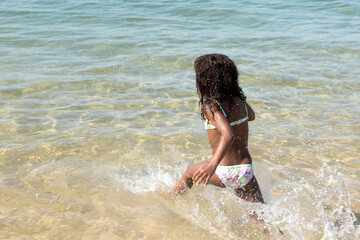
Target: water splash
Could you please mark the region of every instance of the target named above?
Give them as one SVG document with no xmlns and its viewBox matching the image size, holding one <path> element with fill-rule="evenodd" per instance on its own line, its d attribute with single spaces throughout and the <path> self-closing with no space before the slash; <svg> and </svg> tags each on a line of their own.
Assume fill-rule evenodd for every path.
<svg viewBox="0 0 360 240">
<path fill-rule="evenodd" d="M 315 172 L 312 178 L 297 176 L 292 170 L 282 169 L 287 178 L 272 189 L 263 189 L 268 203 L 264 205 L 249 203 L 236 197 L 230 189 L 221 189 L 211 186 L 205 188 L 196 186 L 186 194 L 164 203 L 181 217 L 219 237 L 234 239 L 241 236 L 247 239 L 263 239 L 264 235 L 261 230 L 253 225 L 247 214 L 255 213 L 261 218 L 272 232 L 276 240 L 280 237 L 278 229 L 282 230 L 286 239 L 358 239 L 360 232 L 359 227 L 355 223 L 357 219 L 351 208 L 351 198 L 345 178 L 338 170 L 339 165 L 335 163 L 330 165 L 324 162 L 323 166 Z M 186 168 L 188 163 L 181 158 L 171 163 L 156 162 L 152 164 L 128 167 L 123 167 L 120 171 L 119 180 L 123 187 L 135 194 L 149 194 L 158 189 L 159 185 L 169 191 Z"/>
</svg>

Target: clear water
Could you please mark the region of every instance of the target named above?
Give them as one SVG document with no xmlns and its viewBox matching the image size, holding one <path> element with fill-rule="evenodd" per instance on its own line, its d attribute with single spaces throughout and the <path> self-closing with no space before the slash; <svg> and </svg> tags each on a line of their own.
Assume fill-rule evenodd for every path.
<svg viewBox="0 0 360 240">
<path fill-rule="evenodd" d="M 263 217 L 269 227 L 282 229 L 287 239 L 359 239 L 360 187 L 360 162 L 358 146 L 360 138 L 359 78 L 360 74 L 360 2 L 347 0 L 301 1 L 272 0 L 266 1 L 105 1 L 86 0 L 48 1 L 2 0 L 0 7 L 0 239 L 220 239 L 264 239 L 264 235 L 248 218 L 246 209 L 254 210 Z M 152 192 L 160 182 L 166 188 L 171 186 L 190 163 L 210 159 L 211 153 L 198 111 L 193 69 L 193 61 L 197 56 L 213 52 L 226 54 L 237 63 L 240 74 L 239 81 L 257 115 L 257 120 L 251 123 L 250 148 L 254 161 L 256 175 L 268 204 L 264 206 L 250 205 L 238 199 L 229 191 L 212 187 L 194 187 L 191 192 L 173 200 L 165 199 Z M 274 230 L 274 240 L 279 238 Z"/>
</svg>

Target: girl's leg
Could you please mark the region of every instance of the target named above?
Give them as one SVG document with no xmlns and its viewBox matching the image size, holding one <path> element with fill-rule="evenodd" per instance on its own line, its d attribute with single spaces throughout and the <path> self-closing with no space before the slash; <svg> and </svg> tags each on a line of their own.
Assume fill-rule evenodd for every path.
<svg viewBox="0 0 360 240">
<path fill-rule="evenodd" d="M 263 199 L 261 191 L 258 183 L 255 177 L 255 175 L 250 181 L 244 188 L 236 189 L 235 192 L 236 195 L 244 200 L 254 203 L 265 203 Z M 249 215 L 253 222 L 263 229 L 264 233 L 268 236 L 269 235 L 269 231 L 268 230 L 265 226 L 264 221 L 258 217 L 256 213 L 250 212 L 249 211 Z"/>
<path fill-rule="evenodd" d="M 172 190 L 172 194 L 181 194 L 185 192 L 187 188 L 191 188 L 193 186 L 193 182 L 192 178 L 193 176 L 200 167 L 208 164 L 209 162 L 210 161 L 207 161 L 203 162 L 191 165 L 188 166 L 185 172 L 175 185 Z M 210 179 L 208 183 L 216 186 L 223 187 L 224 189 L 225 186 L 221 181 L 216 174 L 213 174 Z"/>
<path fill-rule="evenodd" d="M 253 176 L 253 177 L 248 184 L 246 184 L 244 188 L 236 189 L 235 192 L 237 196 L 247 201 L 249 201 L 253 203 L 264 203 L 264 202 L 260 188 L 255 176 Z"/>
</svg>

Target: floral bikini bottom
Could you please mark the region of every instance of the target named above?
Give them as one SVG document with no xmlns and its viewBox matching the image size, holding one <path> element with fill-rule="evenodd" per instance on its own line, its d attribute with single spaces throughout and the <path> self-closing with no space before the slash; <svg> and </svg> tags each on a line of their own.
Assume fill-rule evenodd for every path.
<svg viewBox="0 0 360 240">
<path fill-rule="evenodd" d="M 254 175 L 253 170 L 253 165 L 251 164 L 239 164 L 241 165 L 223 166 L 218 166 L 215 172 L 221 181 L 226 187 L 230 187 L 234 189 L 238 189 L 243 187 L 251 180 Z"/>
</svg>

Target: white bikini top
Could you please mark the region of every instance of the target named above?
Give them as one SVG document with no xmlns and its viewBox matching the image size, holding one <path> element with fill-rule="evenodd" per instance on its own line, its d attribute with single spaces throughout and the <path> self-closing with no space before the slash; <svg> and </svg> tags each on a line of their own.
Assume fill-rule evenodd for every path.
<svg viewBox="0 0 360 240">
<path fill-rule="evenodd" d="M 245 107 L 246 113 L 246 117 L 243 118 L 229 123 L 231 124 L 229 125 L 233 126 L 238 125 L 248 120 L 248 112 L 247 107 L 245 102 L 243 102 Z M 211 130 L 215 130 L 216 128 L 216 127 L 208 123 L 208 119 L 207 118 L 204 122 L 205 129 Z M 227 116 L 224 110 L 221 106 L 220 103 L 215 100 L 210 99 L 212 100 L 211 101 L 215 102 L 220 108 L 222 112 L 225 117 L 226 119 L 227 117 Z"/>
</svg>

